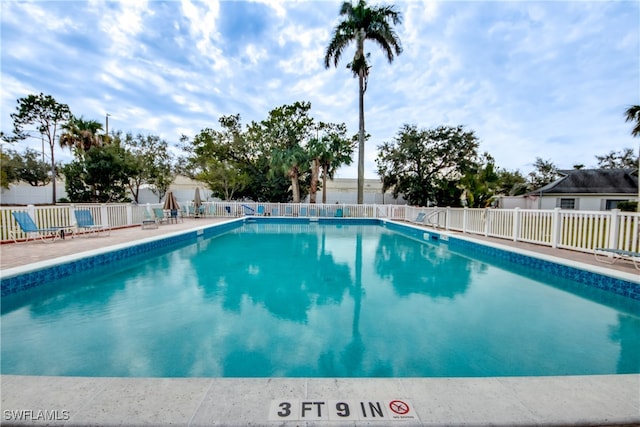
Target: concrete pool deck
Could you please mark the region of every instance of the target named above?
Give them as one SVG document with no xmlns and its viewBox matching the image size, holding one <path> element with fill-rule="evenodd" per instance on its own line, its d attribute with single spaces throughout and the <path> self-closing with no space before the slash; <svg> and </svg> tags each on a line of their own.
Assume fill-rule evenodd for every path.
<svg viewBox="0 0 640 427">
<path fill-rule="evenodd" d="M 338 425 L 467 425 L 640 425 L 640 374 L 552 377 L 432 378 L 356 379 L 349 378 L 331 379 L 283 378 L 261 379 L 199 378 L 105 378 L 24 376 L 4 375 L 0 377 L 2 412 L 1 425 Z M 48 243 L 9 244 L 0 246 L 0 268 L 4 271 L 23 268 L 29 264 L 51 262 L 55 258 L 93 251 L 225 221 L 227 218 L 201 218 L 144 230 L 139 227 L 112 231 L 109 237 L 81 237 Z M 621 275 L 637 277 L 632 265 L 621 263 L 608 266 L 595 262 L 593 255 L 510 242 L 505 240 L 480 238 L 477 240 L 557 257 L 594 268 L 610 268 Z"/>
</svg>

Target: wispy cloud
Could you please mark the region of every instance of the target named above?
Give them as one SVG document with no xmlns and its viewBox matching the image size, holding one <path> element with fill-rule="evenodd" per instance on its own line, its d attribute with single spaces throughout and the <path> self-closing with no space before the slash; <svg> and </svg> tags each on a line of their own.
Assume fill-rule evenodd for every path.
<svg viewBox="0 0 640 427">
<path fill-rule="evenodd" d="M 216 127 L 220 115 L 241 114 L 244 123 L 265 118 L 270 109 L 297 101 L 311 101 L 313 115 L 319 120 L 346 123 L 351 134 L 358 132 L 357 81 L 345 66 L 354 49 L 348 50 L 337 68 L 324 69 L 323 56 L 339 14 L 340 1 L 144 1 L 128 2 L 94 0 L 57 2 L 2 2 L 1 29 L 2 131 L 10 131 L 17 98 L 42 91 L 69 105 L 75 114 L 102 121 L 110 113 L 110 129 L 156 134 L 176 145 L 181 134 L 193 136 L 205 127 Z M 373 42 L 366 45 L 373 66 L 365 99 L 366 127 L 371 136 L 366 153 L 366 175 L 375 178 L 376 146 L 393 138 L 404 122 L 423 127 L 462 124 L 475 131 L 481 142 L 481 151 L 488 151 L 502 168 L 529 171 L 536 156 L 551 160 L 564 169 L 578 163 L 595 166 L 595 155 L 637 145 L 622 114 L 629 105 L 640 103 L 640 74 L 638 70 L 640 4 L 636 2 L 575 2 L 553 1 L 529 2 L 395 1 L 404 21 L 397 29 L 405 50 L 391 65 Z M 355 177 L 356 167 L 343 168 L 337 175 Z"/>
</svg>

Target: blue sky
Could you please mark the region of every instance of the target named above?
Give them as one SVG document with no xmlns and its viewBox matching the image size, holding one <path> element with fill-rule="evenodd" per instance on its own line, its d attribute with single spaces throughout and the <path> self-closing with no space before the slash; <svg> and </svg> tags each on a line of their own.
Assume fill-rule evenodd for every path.
<svg viewBox="0 0 640 427">
<path fill-rule="evenodd" d="M 311 115 L 319 121 L 345 122 L 351 135 L 358 131 L 357 81 L 345 67 L 354 50 L 348 50 L 337 68 L 324 69 L 323 55 L 337 21 L 341 1 L 98 1 L 1 1 L 1 130 L 10 133 L 18 98 L 42 92 L 69 106 L 75 115 L 103 122 L 109 112 L 109 130 L 158 135 L 176 146 L 181 135 L 193 136 L 206 127 L 217 128 L 220 115 L 240 114 L 244 124 L 265 119 L 272 108 L 304 100 L 312 103 Z M 366 147 L 366 178 L 375 178 L 377 146 L 392 139 L 405 122 L 422 128 L 463 125 L 480 139 L 480 151 L 490 153 L 501 168 L 529 173 L 536 157 L 550 160 L 562 169 L 577 163 L 596 166 L 595 156 L 629 147 L 638 150 L 638 140 L 630 137 L 631 124 L 624 121 L 625 109 L 640 102 L 640 2 L 636 1 L 507 1 L 395 1 L 404 21 L 397 29 L 405 51 L 390 65 L 372 42 L 365 46 L 371 57 L 372 67 L 365 103 L 366 129 L 372 136 Z M 338 178 L 356 177 L 355 163 L 338 171 Z M 57 149 L 56 160 L 70 161 L 70 152 Z M 21 143 L 40 149 L 39 139 Z M 369 1 L 372 5 L 392 3 Z"/>
</svg>

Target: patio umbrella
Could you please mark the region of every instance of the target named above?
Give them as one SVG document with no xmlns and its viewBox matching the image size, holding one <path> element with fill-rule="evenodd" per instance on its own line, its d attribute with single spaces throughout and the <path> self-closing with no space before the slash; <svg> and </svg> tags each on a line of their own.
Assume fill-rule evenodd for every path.
<svg viewBox="0 0 640 427">
<path fill-rule="evenodd" d="M 196 187 L 194 199 L 194 212 L 196 217 L 198 217 L 200 213 L 200 208 L 202 205 L 202 201 L 201 199 L 199 187 Z"/>
<path fill-rule="evenodd" d="M 164 203 L 163 209 L 168 210 L 170 210 L 170 218 L 173 220 L 177 220 L 178 210 L 179 210 L 179 206 L 172 191 L 169 191 L 166 195 Z"/>
</svg>

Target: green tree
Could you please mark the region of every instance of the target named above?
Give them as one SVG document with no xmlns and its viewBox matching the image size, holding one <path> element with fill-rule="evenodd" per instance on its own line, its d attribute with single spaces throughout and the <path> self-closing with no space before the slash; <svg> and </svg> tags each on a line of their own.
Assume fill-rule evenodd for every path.
<svg viewBox="0 0 640 427">
<path fill-rule="evenodd" d="M 327 178 L 332 179 L 336 170 L 341 166 L 351 164 L 354 146 L 353 141 L 349 140 L 346 136 L 347 129 L 345 123 L 337 124 L 320 122 L 316 127 L 316 134 L 315 138 L 311 138 L 308 145 L 309 154 L 311 161 L 310 203 L 316 203 L 316 198 L 318 183 L 320 172 L 322 169 L 322 180 L 323 196 L 322 203 L 326 203 L 326 184 Z M 322 137 L 319 136 L 322 131 Z"/>
<path fill-rule="evenodd" d="M 499 178 L 498 183 L 497 193 L 501 195 L 513 196 L 522 195 L 528 191 L 527 179 L 517 170 L 513 171 L 499 169 L 498 174 Z"/>
<path fill-rule="evenodd" d="M 311 104 L 307 102 L 295 102 L 294 104 L 277 107 L 269 112 L 269 117 L 259 123 L 254 123 L 250 126 L 252 134 L 262 141 L 263 146 L 268 146 L 270 151 L 270 161 L 271 165 L 270 174 L 274 176 L 285 176 L 291 183 L 291 196 L 293 203 L 299 203 L 302 197 L 301 179 L 305 179 L 310 159 L 306 147 L 314 128 L 313 120 L 309 115 Z"/>
<path fill-rule="evenodd" d="M 63 132 L 60 136 L 59 141 L 60 148 L 70 148 L 76 157 L 81 157 L 92 147 L 102 145 L 102 138 L 98 135 L 98 131 L 102 130 L 102 124 L 95 120 L 84 120 L 83 117 L 77 118 L 72 116 L 67 123 L 62 124 L 61 128 Z"/>
<path fill-rule="evenodd" d="M 476 164 L 472 166 L 462 178 L 460 182 L 460 186 L 463 192 L 464 205 L 472 208 L 488 207 L 491 203 L 498 190 L 500 177 L 497 171 L 494 158 L 487 153 L 484 153 Z"/>
<path fill-rule="evenodd" d="M 39 95 L 31 95 L 17 100 L 17 112 L 10 115 L 13 121 L 14 127 L 13 136 L 4 136 L 5 140 L 11 142 L 23 140 L 29 137 L 34 137 L 36 131 L 44 141 L 48 142 L 50 150 L 50 166 L 52 189 L 52 204 L 56 204 L 56 168 L 54 151 L 58 126 L 68 121 L 72 116 L 68 105 L 59 103 L 51 96 L 40 93 Z M 31 125 L 36 125 L 36 130 L 27 128 Z"/>
<path fill-rule="evenodd" d="M 559 175 L 557 166 L 550 160 L 544 160 L 541 158 L 537 157 L 533 165 L 534 167 L 534 171 L 530 172 L 528 176 L 531 190 L 535 190 L 538 189 L 556 180 Z"/>
<path fill-rule="evenodd" d="M 471 170 L 477 157 L 478 140 L 473 131 L 465 131 L 463 127 L 447 127 L 443 126 L 433 129 L 418 130 L 417 126 L 405 124 L 400 130 L 394 141 L 385 143 L 380 147 L 377 160 L 378 172 L 385 188 L 393 188 L 394 198 L 401 193 L 410 205 L 428 206 L 435 203 L 442 204 L 459 205 L 462 192 L 459 185 L 461 178 Z"/>
<path fill-rule="evenodd" d="M 114 132 L 111 136 L 114 144 L 122 144 L 128 153 L 125 157 L 129 176 L 127 186 L 135 202 L 139 202 L 139 191 L 143 184 L 149 185 L 153 193 L 158 196 L 158 200 L 162 200 L 175 178 L 175 169 L 172 155 L 170 154 L 168 142 L 155 135 L 146 135 L 138 134 L 134 136 L 129 132 L 123 138 L 121 132 Z"/>
<path fill-rule="evenodd" d="M 401 41 L 392 26 L 401 23 L 401 14 L 392 6 L 377 6 L 369 7 L 365 0 L 359 0 L 356 6 L 349 2 L 343 2 L 339 13 L 342 19 L 334 29 L 333 35 L 325 54 L 324 63 L 326 68 L 330 68 L 331 62 L 337 67 L 339 61 L 344 51 L 352 42 L 357 46 L 353 59 L 348 66 L 359 83 L 359 99 L 358 184 L 357 203 L 362 205 L 364 197 L 364 156 L 365 134 L 364 105 L 364 94 L 367 88 L 370 66 L 367 60 L 369 53 L 365 54 L 364 47 L 365 40 L 372 40 L 383 50 L 390 64 L 396 56 L 402 53 Z"/>
<path fill-rule="evenodd" d="M 13 150 L 11 157 L 11 164 L 14 169 L 18 181 L 23 181 L 28 183 L 32 186 L 46 186 L 51 180 L 49 173 L 49 165 L 41 159 L 41 155 L 38 151 L 28 148 L 27 147 L 22 155 L 14 151 Z"/>
<path fill-rule="evenodd" d="M 618 152 L 611 150 L 608 154 L 601 156 L 595 156 L 598 161 L 598 168 L 605 169 L 633 169 L 638 167 L 638 159 L 631 148 L 626 148 Z"/>
<path fill-rule="evenodd" d="M 640 137 L 640 105 L 631 105 L 625 112 L 625 118 L 627 122 L 629 121 L 634 122 L 634 126 L 631 133 L 634 137 Z"/>
<path fill-rule="evenodd" d="M 131 172 L 129 168 L 131 154 L 118 144 L 109 144 L 104 146 L 94 147 L 87 151 L 83 159 L 77 159 L 63 166 L 62 171 L 66 179 L 65 183 L 68 196 L 72 202 L 85 202 L 104 203 L 127 202 L 131 200 L 127 195 L 129 178 Z"/>
</svg>

